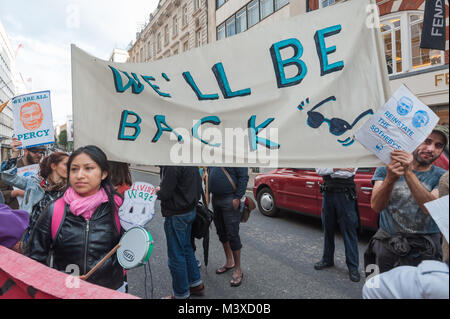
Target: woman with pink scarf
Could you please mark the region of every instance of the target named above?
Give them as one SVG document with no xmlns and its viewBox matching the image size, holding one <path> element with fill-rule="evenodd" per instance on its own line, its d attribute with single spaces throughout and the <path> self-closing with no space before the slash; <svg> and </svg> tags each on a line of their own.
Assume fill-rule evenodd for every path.
<svg viewBox="0 0 450 319">
<path fill-rule="evenodd" d="M 57 232 L 52 234 L 52 218 L 54 213 L 55 203 L 50 204 L 42 214 L 30 239 L 29 257 L 42 263 L 47 263 L 50 251 L 53 251 L 53 268 L 65 272 L 69 270 L 75 275 L 81 276 L 86 274 L 110 251 L 119 243 L 122 231 L 116 217 L 119 208 L 122 203 L 122 197 L 115 191 L 110 178 L 107 158 L 103 151 L 94 145 L 78 148 L 70 157 L 68 163 L 68 187 L 63 196 L 64 204 L 64 215 Z M 112 289 L 119 289 L 123 284 L 123 270 L 114 255 L 86 280 L 92 283 Z"/>
</svg>

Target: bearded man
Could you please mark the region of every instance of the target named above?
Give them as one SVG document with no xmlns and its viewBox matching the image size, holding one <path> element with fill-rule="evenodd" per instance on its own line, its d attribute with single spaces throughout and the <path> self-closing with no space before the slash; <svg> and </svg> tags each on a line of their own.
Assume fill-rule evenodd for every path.
<svg viewBox="0 0 450 319">
<path fill-rule="evenodd" d="M 424 260 L 438 260 L 442 259 L 441 236 L 440 230 L 423 205 L 439 197 L 438 188 L 440 178 L 446 171 L 432 164 L 441 154 L 448 142 L 448 127 L 437 125 L 423 143 L 411 154 L 404 151 L 396 150 L 391 153 L 391 161 L 387 167 L 378 167 L 372 179 L 373 187 L 371 202 L 371 207 L 375 212 L 380 214 L 379 223 L 379 229 L 370 241 L 364 257 L 367 276 L 369 271 L 376 270 L 382 273 L 398 266 L 417 266 Z M 374 263 L 378 268 L 373 269 Z"/>
</svg>

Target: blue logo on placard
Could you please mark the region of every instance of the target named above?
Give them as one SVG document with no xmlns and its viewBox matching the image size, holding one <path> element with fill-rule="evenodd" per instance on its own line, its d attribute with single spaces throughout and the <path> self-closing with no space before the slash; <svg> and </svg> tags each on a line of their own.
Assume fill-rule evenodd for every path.
<svg viewBox="0 0 450 319">
<path fill-rule="evenodd" d="M 379 153 L 384 147 L 384 146 L 380 144 L 378 144 L 376 145 L 376 149 Z"/>
<path fill-rule="evenodd" d="M 400 99 L 397 104 L 397 113 L 402 116 L 404 116 L 411 112 L 411 111 L 413 107 L 413 102 L 410 98 L 403 96 L 405 97 L 400 98 Z"/>
<path fill-rule="evenodd" d="M 429 122 L 429 117 L 426 111 L 422 110 L 420 110 L 416 112 L 412 120 L 412 125 L 417 128 L 423 127 L 427 125 Z"/>
<path fill-rule="evenodd" d="M 33 172 L 25 172 L 23 176 L 26 177 L 32 176 L 36 174 Z"/>
</svg>

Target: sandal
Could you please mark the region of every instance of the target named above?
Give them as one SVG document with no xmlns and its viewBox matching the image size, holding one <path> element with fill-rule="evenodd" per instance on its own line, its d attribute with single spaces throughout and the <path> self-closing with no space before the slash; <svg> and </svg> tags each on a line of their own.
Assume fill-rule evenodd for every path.
<svg viewBox="0 0 450 319">
<path fill-rule="evenodd" d="M 230 270 L 234 268 L 236 266 L 234 265 L 230 267 L 223 266 L 219 268 L 216 270 L 216 274 L 221 274 L 225 273 Z"/>
<path fill-rule="evenodd" d="M 241 271 L 241 275 L 237 277 L 235 277 L 233 276 L 231 281 L 230 282 L 231 287 L 239 287 L 241 285 L 243 278 L 243 274 Z"/>
</svg>

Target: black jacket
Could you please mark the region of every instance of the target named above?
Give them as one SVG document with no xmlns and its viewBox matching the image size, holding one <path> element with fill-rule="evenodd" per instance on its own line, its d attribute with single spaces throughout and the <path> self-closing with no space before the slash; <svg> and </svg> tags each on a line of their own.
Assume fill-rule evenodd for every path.
<svg viewBox="0 0 450 319">
<path fill-rule="evenodd" d="M 72 214 L 67 203 L 65 206 L 65 216 L 53 244 L 51 232 L 51 226 L 54 203 L 53 201 L 41 215 L 31 236 L 29 244 L 29 248 L 26 254 L 31 258 L 39 262 L 46 264 L 49 253 L 53 248 L 54 252 L 54 268 L 61 271 L 73 271 L 73 265 L 79 266 L 79 275 L 84 275 L 91 269 L 110 251 L 119 243 L 121 236 L 117 229 L 114 218 L 108 203 L 101 204 L 94 213 L 88 222 L 83 217 Z M 115 253 L 95 272 L 86 281 L 112 289 L 118 289 L 123 283 L 123 270 L 118 261 Z"/>
<path fill-rule="evenodd" d="M 189 212 L 194 208 L 200 199 L 201 183 L 201 179 L 198 167 L 166 166 L 161 167 L 161 177 L 160 190 L 157 194 L 158 198 L 161 202 L 161 212 L 164 217 L 182 214 Z"/>
</svg>

